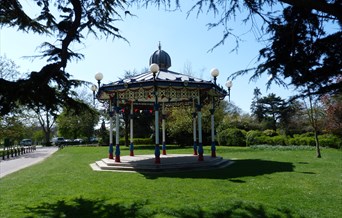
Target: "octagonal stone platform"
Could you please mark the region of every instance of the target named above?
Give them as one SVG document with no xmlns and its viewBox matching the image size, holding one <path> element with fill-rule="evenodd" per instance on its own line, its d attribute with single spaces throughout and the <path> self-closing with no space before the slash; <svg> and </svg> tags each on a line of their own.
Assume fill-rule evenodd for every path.
<svg viewBox="0 0 342 218">
<path fill-rule="evenodd" d="M 120 157 L 121 162 L 116 162 L 112 159 L 105 158 L 90 165 L 93 170 L 98 171 L 128 172 L 166 172 L 185 171 L 204 170 L 220 168 L 224 168 L 233 163 L 233 161 L 225 159 L 221 157 L 213 157 L 205 155 L 204 157 L 204 161 L 198 161 L 198 156 L 194 155 L 182 154 L 169 154 L 167 155 L 161 155 L 161 164 L 155 164 L 154 162 L 155 158 L 154 155 L 147 155 L 125 156 Z"/>
</svg>

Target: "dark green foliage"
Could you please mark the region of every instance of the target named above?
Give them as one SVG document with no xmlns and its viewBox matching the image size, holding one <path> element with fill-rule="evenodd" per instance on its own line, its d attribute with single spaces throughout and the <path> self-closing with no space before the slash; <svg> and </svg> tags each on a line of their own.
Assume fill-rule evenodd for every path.
<svg viewBox="0 0 342 218">
<path fill-rule="evenodd" d="M 335 93 L 341 92 L 341 80 L 337 80 L 341 73 L 342 65 L 342 53 L 341 49 L 342 34 L 340 26 L 337 23 L 341 24 L 342 20 L 342 9 L 341 4 L 334 4 L 335 1 L 321 1 L 313 6 L 314 1 L 306 1 L 303 3 L 295 4 L 299 1 L 285 1 L 291 5 L 283 9 L 282 15 L 273 16 L 270 14 L 263 16 L 258 13 L 262 10 L 257 8 L 251 13 L 257 13 L 262 17 L 267 25 L 267 33 L 271 35 L 268 45 L 259 51 L 260 55 L 258 60 L 262 62 L 256 69 L 250 69 L 254 71 L 251 81 L 260 78 L 262 74 L 268 74 L 270 78 L 267 83 L 268 87 L 274 82 L 277 84 L 285 86 L 290 85 L 301 89 L 301 94 L 304 96 L 310 93 L 318 94 Z M 249 70 L 243 70 L 234 74 L 233 77 L 245 74 Z M 333 22 L 336 22 L 335 29 L 330 28 Z M 324 8 L 330 10 L 321 10 Z M 321 7 L 323 3 L 325 7 Z"/>
<path fill-rule="evenodd" d="M 135 138 L 133 139 L 134 145 L 154 145 L 154 142 L 152 138 Z M 125 140 L 124 138 L 120 138 L 120 145 L 125 145 Z"/>
<path fill-rule="evenodd" d="M 289 144 L 292 145 L 302 145 L 315 146 L 315 141 L 314 136 L 299 135 L 295 134 L 294 137 L 289 139 Z"/>
<path fill-rule="evenodd" d="M 318 136 L 320 144 L 320 146 L 326 147 L 335 148 L 341 149 L 342 147 L 342 137 L 337 136 L 335 135 L 329 134 L 326 134 Z"/>
<path fill-rule="evenodd" d="M 31 32 L 39 34 L 49 34 L 56 39 L 56 44 L 51 44 L 47 42 L 41 42 L 42 55 L 34 55 L 32 56 L 46 58 L 49 63 L 38 71 L 30 73 L 28 78 L 12 81 L 0 78 L 0 114 L 5 115 L 21 105 L 25 105 L 30 108 L 44 106 L 49 111 L 57 111 L 59 107 L 63 107 L 72 108 L 77 111 L 85 110 L 87 106 L 77 101 L 72 98 L 73 93 L 71 88 L 79 86 L 85 82 L 71 80 L 68 72 L 66 71 L 67 63 L 73 59 L 77 60 L 84 57 L 80 54 L 71 51 L 70 46 L 75 43 L 80 43 L 85 37 L 81 34 L 87 31 L 97 37 L 99 33 L 105 36 L 111 36 L 117 38 L 123 38 L 118 32 L 118 28 L 113 26 L 113 22 L 121 19 L 120 12 L 125 11 L 126 3 L 123 1 L 86 1 L 82 0 L 62 1 L 57 1 L 53 4 L 46 0 L 41 0 L 37 1 L 37 5 L 33 4 L 41 13 L 38 13 L 37 17 L 31 17 L 24 11 L 19 1 L 7 0 L 2 0 L 0 10 L 0 26 L 14 27 L 26 32 Z"/>
<path fill-rule="evenodd" d="M 246 146 L 246 135 L 244 131 L 239 129 L 233 128 L 228 128 L 228 129 L 221 131 L 218 134 L 218 141 L 219 145 L 224 146 Z"/>
<path fill-rule="evenodd" d="M 254 91 L 256 96 L 255 96 L 251 105 L 251 110 L 253 114 L 259 122 L 263 124 L 266 128 L 271 129 L 275 131 L 281 126 L 285 126 L 289 123 L 291 115 L 296 111 L 296 107 L 291 103 L 272 93 L 267 96 L 261 97 L 257 88 Z"/>
<path fill-rule="evenodd" d="M 276 131 L 269 129 L 265 130 L 262 132 L 267 136 L 277 136 L 278 134 Z"/>
<path fill-rule="evenodd" d="M 273 136 L 269 138 L 271 139 L 269 144 L 272 145 L 281 145 L 283 146 L 288 145 L 288 140 L 286 136 L 282 135 L 275 135 L 277 136 Z"/>
<path fill-rule="evenodd" d="M 77 112 L 71 109 L 70 110 L 64 109 L 62 113 L 58 116 L 57 122 L 58 126 L 58 131 L 59 135 L 63 136 L 63 137 L 71 139 L 82 138 L 87 138 L 87 139 L 94 135 L 94 126 L 98 123 L 99 119 L 99 115 L 97 111 L 93 109 L 89 110 L 85 110 L 77 113 Z"/>
<path fill-rule="evenodd" d="M 246 135 L 246 142 L 247 146 L 258 145 L 281 145 L 283 146 L 288 144 L 288 140 L 286 136 L 280 135 L 279 135 L 271 130 L 267 130 L 263 132 L 259 131 L 249 131 Z"/>
<path fill-rule="evenodd" d="M 246 145 L 249 146 L 254 145 L 263 144 L 261 140 L 259 138 L 264 134 L 260 131 L 256 130 L 250 130 L 252 131 L 248 131 L 246 135 Z"/>
<path fill-rule="evenodd" d="M 296 134 L 292 137 L 289 137 L 272 133 L 269 131 L 264 131 L 264 132 L 252 130 L 252 131 L 247 132 L 246 137 L 246 142 L 247 146 L 260 145 L 268 145 L 279 146 L 277 145 L 285 146 L 289 145 L 302 146 L 315 146 L 315 141 L 314 134 L 311 132 L 299 135 L 300 134 Z M 342 138 L 335 135 L 329 134 L 325 134 L 319 136 L 320 145 L 324 147 L 337 148 L 342 148 Z"/>
<path fill-rule="evenodd" d="M 322 134 L 324 135 L 319 135 L 318 137 L 320 144 L 320 146 L 324 147 L 337 148 L 339 149 L 342 148 L 342 138 L 335 135 L 329 134 Z M 303 134 L 300 135 L 296 134 L 292 137 L 294 138 L 289 138 L 289 145 L 295 145 L 300 146 L 304 145 L 311 146 L 315 146 L 315 143 L 314 134 L 311 132 Z"/>
</svg>

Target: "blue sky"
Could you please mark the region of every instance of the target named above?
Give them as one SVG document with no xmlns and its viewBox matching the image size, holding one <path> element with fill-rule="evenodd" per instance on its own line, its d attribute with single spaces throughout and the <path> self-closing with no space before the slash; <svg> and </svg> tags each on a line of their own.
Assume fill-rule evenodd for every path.
<svg viewBox="0 0 342 218">
<path fill-rule="evenodd" d="M 248 32 L 250 26 L 242 23 L 241 18 L 237 17 L 235 22 L 228 23 L 237 35 L 244 34 L 238 52 L 230 52 L 235 46 L 234 38 L 229 38 L 224 45 L 218 47 L 213 52 L 207 52 L 221 39 L 223 32 L 223 27 L 208 30 L 206 24 L 214 21 L 214 15 L 210 13 L 203 13 L 198 18 L 194 12 L 187 18 L 187 13 L 194 1 L 186 1 L 186 5 L 182 5 L 182 11 L 166 12 L 162 9 L 151 7 L 147 9 L 135 7 L 130 11 L 138 17 L 126 17 L 124 21 L 116 23 L 121 33 L 130 43 L 117 39 L 96 39 L 92 36 L 88 36 L 82 45 L 74 45 L 72 49 L 85 55 L 84 59 L 77 62 L 73 62 L 68 65 L 66 70 L 71 74 L 72 78 L 95 82 L 94 76 L 98 71 L 104 74 L 103 84 L 115 81 L 128 70 L 135 70 L 139 72 L 143 69 L 149 67 L 149 59 L 152 53 L 157 49 L 160 40 L 162 49 L 170 55 L 172 63 L 170 70 L 182 73 L 185 65 L 190 65 L 194 76 L 207 80 L 211 80 L 210 71 L 214 67 L 219 69 L 218 83 L 224 86 L 228 76 L 236 71 L 256 66 L 258 52 L 264 45 L 257 42 L 254 32 Z M 37 48 L 43 41 L 55 42 L 53 38 L 20 32 L 15 29 L 2 28 L 0 34 L 0 54 L 5 55 L 20 66 L 20 72 L 38 71 L 46 64 L 45 60 L 38 59 L 32 60 L 23 58 L 24 56 L 39 55 Z M 266 91 L 265 83 L 268 81 L 266 76 L 261 78 L 256 82 L 249 82 L 250 74 L 234 80 L 231 92 L 231 101 L 246 112 L 250 112 L 250 106 L 253 96 L 253 88 L 259 87 L 263 95 L 274 93 L 284 98 L 293 95 L 292 91 L 273 85 L 270 90 Z M 34 12 L 34 4 L 25 6 Z"/>
</svg>

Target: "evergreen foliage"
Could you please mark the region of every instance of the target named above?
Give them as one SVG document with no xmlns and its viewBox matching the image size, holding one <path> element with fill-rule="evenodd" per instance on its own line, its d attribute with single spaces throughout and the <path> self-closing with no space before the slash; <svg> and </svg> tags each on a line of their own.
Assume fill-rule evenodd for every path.
<svg viewBox="0 0 342 218">
<path fill-rule="evenodd" d="M 233 128 L 229 128 L 227 129 L 222 131 L 218 133 L 218 139 L 219 145 L 224 146 L 246 146 L 246 133 L 243 131 L 239 129 Z"/>
</svg>

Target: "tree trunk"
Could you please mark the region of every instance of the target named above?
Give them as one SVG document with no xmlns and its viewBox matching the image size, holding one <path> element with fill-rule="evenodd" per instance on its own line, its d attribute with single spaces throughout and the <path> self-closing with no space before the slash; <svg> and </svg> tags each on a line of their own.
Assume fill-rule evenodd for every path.
<svg viewBox="0 0 342 218">
<path fill-rule="evenodd" d="M 46 116 L 46 128 L 42 128 L 44 129 L 45 137 L 46 144 L 44 145 L 48 146 L 51 146 L 50 139 L 50 135 L 51 131 L 50 126 L 50 121 L 48 112 L 47 109 L 45 114 Z"/>
<path fill-rule="evenodd" d="M 45 135 L 45 139 L 46 143 L 45 145 L 47 146 L 51 146 L 50 139 L 50 131 L 44 131 Z"/>
<path fill-rule="evenodd" d="M 314 137 L 315 137 L 316 151 L 317 158 L 321 158 L 321 155 L 319 142 L 317 130 L 315 130 Z"/>
</svg>

